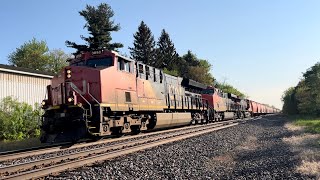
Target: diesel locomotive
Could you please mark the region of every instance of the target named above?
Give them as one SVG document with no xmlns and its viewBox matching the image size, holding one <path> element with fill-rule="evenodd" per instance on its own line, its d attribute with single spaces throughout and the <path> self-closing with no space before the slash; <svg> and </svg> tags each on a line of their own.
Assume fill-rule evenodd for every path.
<svg viewBox="0 0 320 180">
<path fill-rule="evenodd" d="M 179 126 L 193 124 L 206 123 L 231 119 L 242 118 L 263 114 L 276 113 L 277 109 L 249 100 L 240 98 L 230 93 L 225 93 L 214 87 L 209 87 L 193 80 L 169 75 L 158 69 L 120 55 L 116 52 L 104 50 L 78 53 L 74 58 L 69 60 L 69 66 L 65 67 L 59 74 L 52 79 L 51 85 L 47 86 L 47 98 L 41 103 L 45 113 L 42 117 L 41 130 L 41 142 L 77 141 L 82 138 L 97 138 L 114 134 L 138 133 L 144 131 Z"/>
</svg>

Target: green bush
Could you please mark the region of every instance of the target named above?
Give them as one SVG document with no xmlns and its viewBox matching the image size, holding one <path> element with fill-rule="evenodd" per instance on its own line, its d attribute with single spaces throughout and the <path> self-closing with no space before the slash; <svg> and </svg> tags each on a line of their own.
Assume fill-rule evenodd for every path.
<svg viewBox="0 0 320 180">
<path fill-rule="evenodd" d="M 41 115 L 41 109 L 37 108 L 33 109 L 31 105 L 24 103 L 19 102 L 11 97 L 6 97 L 0 101 L 0 141 L 8 141 L 21 140 L 34 137 L 38 137 L 40 135 L 40 131 L 38 122 Z M 40 107 L 36 105 L 35 107 Z"/>
</svg>

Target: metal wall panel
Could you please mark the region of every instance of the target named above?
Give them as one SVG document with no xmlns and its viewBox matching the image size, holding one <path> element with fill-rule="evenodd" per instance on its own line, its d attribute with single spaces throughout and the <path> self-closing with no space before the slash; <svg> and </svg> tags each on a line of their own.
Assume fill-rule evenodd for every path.
<svg viewBox="0 0 320 180">
<path fill-rule="evenodd" d="M 5 72 L 1 72 L 0 70 L 0 99 L 5 98 L 3 97 L 11 96 L 18 99 L 18 101 L 23 102 L 25 102 L 33 106 L 36 102 L 40 104 L 42 101 L 46 96 L 46 86 L 50 84 L 51 80 L 50 78 L 41 77 L 24 75 L 20 74 Z"/>
</svg>

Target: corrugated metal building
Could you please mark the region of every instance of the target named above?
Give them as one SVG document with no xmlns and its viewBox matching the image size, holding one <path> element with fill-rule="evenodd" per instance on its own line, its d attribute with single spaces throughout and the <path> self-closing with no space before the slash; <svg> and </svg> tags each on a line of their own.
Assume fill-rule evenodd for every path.
<svg viewBox="0 0 320 180">
<path fill-rule="evenodd" d="M 21 102 L 25 102 L 33 106 L 36 102 L 40 104 L 46 95 L 46 87 L 50 84 L 50 80 L 54 77 L 52 74 L 29 69 L 11 66 L 5 65 L 0 65 L 0 99 L 9 96 L 16 98 Z"/>
</svg>

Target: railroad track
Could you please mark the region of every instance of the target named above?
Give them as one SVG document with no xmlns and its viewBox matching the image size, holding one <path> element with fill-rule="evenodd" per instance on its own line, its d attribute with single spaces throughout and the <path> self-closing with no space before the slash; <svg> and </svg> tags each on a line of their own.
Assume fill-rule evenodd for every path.
<svg viewBox="0 0 320 180">
<path fill-rule="evenodd" d="M 129 140 L 131 139 L 145 137 L 151 136 L 163 133 L 168 133 L 181 130 L 190 129 L 201 126 L 207 126 L 206 123 L 205 125 L 189 126 L 172 129 L 159 131 L 144 133 L 142 133 L 138 135 L 133 135 L 112 139 L 106 139 L 94 142 L 87 142 L 75 144 L 72 144 L 68 143 L 60 145 L 50 147 L 36 148 L 34 151 L 33 148 L 30 148 L 23 150 L 8 152 L 6 152 L 2 154 L 0 154 L 0 169 L 2 166 L 1 162 L 11 161 L 12 160 L 21 159 L 32 156 L 40 155 L 48 153 L 52 153 L 57 152 L 64 150 L 70 150 L 85 147 L 103 144 Z M 221 124 L 229 122 L 237 122 L 240 120 L 231 120 L 233 121 L 220 122 L 212 123 L 212 125 L 215 124 Z"/>
<path fill-rule="evenodd" d="M 237 124 L 245 122 L 247 120 L 234 120 L 232 121 L 220 122 L 207 125 L 191 126 L 181 128 L 155 132 L 126 137 L 83 144 L 78 144 L 68 149 L 69 150 L 74 150 L 68 154 L 62 154 L 55 156 L 50 156 L 39 159 L 35 158 L 35 160 L 28 161 L 24 163 L 19 163 L 0 167 L 0 179 L 26 179 L 43 177 L 54 173 L 58 173 L 66 170 L 70 168 L 77 168 L 82 166 L 91 164 L 135 152 L 145 149 L 172 142 L 211 132 L 237 125 Z M 8 156 L 0 157 L 0 160 L 10 161 L 14 161 L 18 158 L 14 158 L 14 156 L 21 158 L 31 157 L 32 156 L 55 152 L 64 151 L 56 147 L 55 148 L 19 153 Z M 89 147 L 91 148 L 80 149 L 85 147 Z"/>
</svg>

